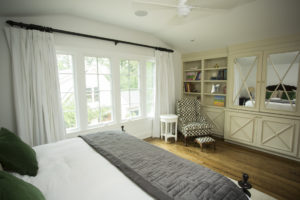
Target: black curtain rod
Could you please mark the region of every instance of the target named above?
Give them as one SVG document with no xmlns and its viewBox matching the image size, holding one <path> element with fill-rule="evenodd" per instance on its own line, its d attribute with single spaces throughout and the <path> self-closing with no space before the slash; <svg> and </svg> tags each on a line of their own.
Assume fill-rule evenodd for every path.
<svg viewBox="0 0 300 200">
<path fill-rule="evenodd" d="M 96 36 L 85 34 L 74 32 L 57 29 L 54 28 L 41 26 L 33 24 L 27 24 L 19 22 L 16 22 L 9 20 L 5 22 L 11 26 L 15 26 L 26 29 L 29 29 L 41 31 L 53 33 L 52 32 L 65 34 L 72 35 L 89 38 L 98 39 L 113 42 L 114 42 L 116 46 L 119 43 L 138 46 L 143 47 L 150 48 L 161 51 L 170 52 L 175 52 L 171 49 L 164 48 L 162 47 L 158 47 L 147 45 L 136 43 L 125 41 L 108 38 Z"/>
</svg>

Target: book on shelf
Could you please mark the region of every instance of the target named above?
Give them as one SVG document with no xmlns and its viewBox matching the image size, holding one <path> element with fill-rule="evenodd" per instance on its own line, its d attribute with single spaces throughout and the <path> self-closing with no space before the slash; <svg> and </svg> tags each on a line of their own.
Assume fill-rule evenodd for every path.
<svg viewBox="0 0 300 200">
<path fill-rule="evenodd" d="M 200 71 L 198 72 L 197 73 L 195 80 L 201 80 L 201 72 Z"/>
<path fill-rule="evenodd" d="M 196 93 L 199 91 L 194 87 L 196 86 L 192 83 L 187 82 L 185 83 L 184 84 L 184 88 L 185 92 L 192 92 Z"/>
<path fill-rule="evenodd" d="M 186 80 L 195 80 L 196 76 L 196 72 L 187 72 L 186 75 Z"/>
<path fill-rule="evenodd" d="M 218 71 L 217 80 L 227 80 L 227 69 L 223 69 Z"/>
<path fill-rule="evenodd" d="M 214 96 L 214 100 L 213 105 L 217 106 L 224 107 L 225 103 L 225 97 L 223 96 Z"/>
</svg>

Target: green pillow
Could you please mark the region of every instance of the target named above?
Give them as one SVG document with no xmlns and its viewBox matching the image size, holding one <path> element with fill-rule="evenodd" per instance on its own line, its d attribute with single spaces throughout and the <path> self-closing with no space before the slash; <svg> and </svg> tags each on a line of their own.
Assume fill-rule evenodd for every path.
<svg viewBox="0 0 300 200">
<path fill-rule="evenodd" d="M 290 100 L 292 100 L 296 98 L 296 92 L 292 91 L 287 91 L 288 97 L 289 95 Z M 285 92 L 284 91 L 281 98 L 284 99 L 288 100 L 288 98 Z"/>
<path fill-rule="evenodd" d="M 27 200 L 45 200 L 45 198 L 39 189 L 32 185 L 6 172 L 2 171 L 0 171 L 0 199 L 9 200 L 18 200 L 22 199 Z"/>
<path fill-rule="evenodd" d="M 16 172 L 22 175 L 29 175 L 34 176 L 37 174 L 38 170 L 38 164 L 35 151 L 28 145 L 25 143 L 17 136 L 15 134 L 4 128 L 1 128 L 0 133 L 0 162 L 4 170 L 9 171 Z"/>
<path fill-rule="evenodd" d="M 266 99 L 270 99 L 271 95 L 272 95 L 272 91 L 266 91 Z"/>
</svg>

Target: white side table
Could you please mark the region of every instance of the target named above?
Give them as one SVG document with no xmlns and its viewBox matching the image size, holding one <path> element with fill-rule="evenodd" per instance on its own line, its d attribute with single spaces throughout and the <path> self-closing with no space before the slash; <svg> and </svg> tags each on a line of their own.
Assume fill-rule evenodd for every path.
<svg viewBox="0 0 300 200">
<path fill-rule="evenodd" d="M 165 142 L 167 142 L 168 138 L 175 138 L 175 141 L 177 141 L 177 126 L 178 116 L 173 114 L 166 114 L 164 115 L 160 115 L 161 127 L 161 134 L 160 136 L 162 139 L 163 135 L 165 138 Z M 173 130 L 173 123 L 175 123 L 175 130 Z"/>
</svg>

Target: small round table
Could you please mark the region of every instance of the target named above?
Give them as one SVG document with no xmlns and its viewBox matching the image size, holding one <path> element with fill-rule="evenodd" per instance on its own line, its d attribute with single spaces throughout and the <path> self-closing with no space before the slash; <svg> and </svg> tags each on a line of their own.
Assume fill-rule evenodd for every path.
<svg viewBox="0 0 300 200">
<path fill-rule="evenodd" d="M 160 115 L 161 127 L 161 131 L 160 138 L 165 137 L 165 142 L 167 142 L 168 138 L 175 138 L 175 141 L 177 141 L 177 128 L 178 116 L 174 114 L 163 114 L 165 115 Z M 173 125 L 175 122 L 175 129 L 173 129 Z"/>
</svg>

